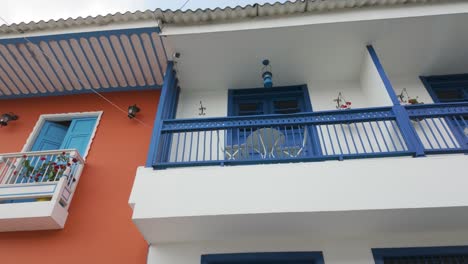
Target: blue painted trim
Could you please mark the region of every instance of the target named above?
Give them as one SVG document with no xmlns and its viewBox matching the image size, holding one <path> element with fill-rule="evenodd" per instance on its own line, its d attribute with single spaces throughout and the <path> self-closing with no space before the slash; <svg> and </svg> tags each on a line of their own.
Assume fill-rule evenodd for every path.
<svg viewBox="0 0 468 264">
<path fill-rule="evenodd" d="M 89 65 L 92 70 L 93 74 L 99 83 L 101 87 L 105 87 L 96 73 L 96 68 L 99 67 L 100 71 L 104 73 L 105 73 L 104 68 L 101 62 L 97 56 L 93 46 L 91 44 L 89 40 L 90 39 L 85 39 L 86 42 L 89 46 L 91 52 L 98 64 L 99 65 L 95 67 L 91 62 L 86 52 L 82 49 L 82 44 L 78 45 L 78 46 L 83 54 Z M 108 78 L 106 74 L 103 74 L 103 76 L 108 85 L 108 87 L 112 87 L 112 85 Z M 115 75 L 112 68 L 111 67 L 111 71 L 114 76 L 114 80 L 115 79 Z M 118 84 L 118 82 L 116 79 L 116 83 Z"/>
<path fill-rule="evenodd" d="M 89 86 L 88 88 L 93 88 L 92 82 L 90 80 L 87 74 L 78 58 L 78 57 L 71 44 L 70 40 L 65 40 L 70 49 L 71 53 L 71 55 L 78 65 L 78 67 L 85 77 L 86 81 L 88 82 Z M 62 52 L 63 52 L 64 56 L 67 60 L 68 64 L 70 65 L 70 67 L 76 76 L 78 81 L 82 87 L 80 88 L 85 89 L 85 85 L 82 80 L 74 69 L 73 65 L 70 61 L 70 59 L 67 54 L 63 51 L 63 48 L 59 42 L 58 44 Z M 77 46 L 81 49 L 81 44 Z"/>
<path fill-rule="evenodd" d="M 423 76 L 421 76 L 419 77 L 421 81 L 425 87 L 432 99 L 434 103 L 440 103 L 440 101 L 434 91 L 431 87 L 427 80 L 427 77 Z"/>
<path fill-rule="evenodd" d="M 54 68 L 47 57 L 43 54 L 46 54 L 43 50 L 41 46 L 39 44 L 41 43 L 35 43 L 32 41 L 31 41 L 35 46 L 43 55 L 44 59 L 47 65 L 50 69 L 54 69 Z M 65 85 L 58 75 L 55 71 L 56 70 L 52 70 L 52 73 L 53 75 L 58 81 L 62 87 L 65 92 L 66 90 L 66 89 Z M 50 82 L 53 87 L 54 85 L 54 84 L 49 78 L 47 71 L 45 71 L 42 65 L 37 61 L 38 65 Z M 32 54 L 36 54 L 32 52 L 26 44 L 26 45 L 31 53 Z"/>
<path fill-rule="evenodd" d="M 65 90 L 61 92 L 51 92 L 47 91 L 46 93 L 28 94 L 13 95 L 5 96 L 0 97 L 0 102 L 1 100 L 16 99 L 27 98 L 40 97 L 57 96 L 70 95 L 74 95 L 94 93 L 92 90 L 101 93 L 113 92 L 142 91 L 153 90 L 157 90 L 161 88 L 160 86 L 138 86 L 136 87 L 128 87 L 110 88 L 90 89 L 74 90 L 68 91 L 70 90 Z"/>
<path fill-rule="evenodd" d="M 315 116 L 319 117 L 325 115 L 342 115 L 357 114 L 384 111 L 389 111 L 393 108 L 389 106 L 381 107 L 358 108 L 350 109 L 345 111 L 341 110 L 331 110 L 305 113 L 285 114 L 258 115 L 248 116 L 235 116 L 219 117 L 197 118 L 185 118 L 169 120 L 163 121 L 166 123 L 183 123 L 213 121 L 215 122 L 236 121 L 236 120 L 241 121 L 247 119 L 252 120 L 256 120 L 268 118 L 284 118 L 293 117 L 302 118 L 310 116 Z M 359 120 L 385 120 L 385 118 L 380 116 L 374 117 L 369 116 L 368 118 L 359 118 Z M 389 119 L 394 119 L 393 115 L 386 118 Z M 332 120 L 329 122 L 337 122 Z"/>
<path fill-rule="evenodd" d="M 214 264 L 233 263 L 240 264 L 245 263 L 252 264 L 256 263 L 295 264 L 307 264 L 305 263 L 314 264 L 324 264 L 324 260 L 322 252 L 263 252 L 261 253 L 240 253 L 218 254 L 209 254 L 201 256 L 201 264 Z"/>
<path fill-rule="evenodd" d="M 10 88 L 10 86 L 9 88 L 6 81 L 5 83 L 5 81 L 0 75 L 0 79 L 4 85 L 3 87 L 10 92 L 10 95 L 6 95 L 8 96 L 12 95 L 16 95 Z M 0 69 L 4 72 L 7 78 L 10 79 L 8 75 L 4 70 L 3 67 L 2 68 L 0 64 Z M 17 86 L 13 83 L 13 84 L 15 87 Z M 21 93 L 20 91 L 17 92 Z"/>
<path fill-rule="evenodd" d="M 135 35 L 137 37 L 137 41 L 140 41 L 140 36 L 136 34 L 131 34 L 133 35 L 127 36 L 127 37 L 130 44 L 130 47 L 133 54 L 136 59 L 137 64 L 140 72 L 142 76 L 145 83 L 149 83 L 146 76 L 145 75 L 138 55 L 133 44 L 131 37 Z M 135 76 L 135 80 L 138 85 L 138 83 L 137 76 Z M 142 47 L 142 49 L 144 52 L 145 55 L 146 53 L 144 47 Z M 131 65 L 130 61 L 129 60 L 129 65 Z M 145 59 L 147 59 L 146 57 Z"/>
<path fill-rule="evenodd" d="M 134 68 L 131 63 L 128 56 L 127 52 L 120 37 L 122 36 L 118 35 L 114 37 L 116 37 L 124 55 L 126 62 L 127 60 L 127 65 L 129 66 L 131 74 L 135 82 L 135 85 L 139 85 L 137 80 L 137 76 L 136 76 Z M 127 84 L 130 86 L 131 86 L 129 83 Z M 111 45 L 112 47 L 112 42 Z"/>
<path fill-rule="evenodd" d="M 167 61 L 169 60 L 166 49 L 162 36 L 159 35 L 159 38 L 161 42 L 165 56 L 166 57 L 166 61 Z M 168 36 L 163 36 L 166 37 Z"/>
<path fill-rule="evenodd" d="M 62 39 L 67 39 L 76 38 L 74 39 L 95 37 L 98 39 L 99 36 L 104 36 L 108 37 L 112 35 L 126 35 L 148 33 L 160 33 L 157 27 L 147 27 L 143 28 L 121 29 L 114 30 L 96 31 L 89 32 L 70 33 L 51 35 L 35 36 L 27 37 L 28 41 L 23 38 L 24 37 L 5 39 L 0 39 L 0 44 L 7 45 L 5 44 L 27 43 L 30 41 L 34 43 L 36 41 L 42 41 L 46 42 L 64 40 Z"/>
<path fill-rule="evenodd" d="M 63 65 L 57 58 L 54 51 L 51 47 L 49 42 L 44 42 L 44 45 L 51 51 L 49 55 L 46 51 L 42 53 L 47 54 L 46 60 L 48 57 L 52 57 L 55 62 L 59 65 L 59 69 L 57 72 L 63 71 L 63 76 L 65 76 L 66 81 L 71 85 L 70 89 L 67 89 L 67 87 L 63 81 L 62 79 L 62 82 L 64 91 L 72 91 L 74 90 L 74 86 L 69 75 L 66 71 Z M 55 73 L 55 67 L 52 66 L 54 64 L 50 63 L 51 64 L 52 70 L 53 68 Z M 60 78 L 59 74 L 56 74 L 57 78 L 60 79 Z"/>
<path fill-rule="evenodd" d="M 148 152 L 146 163 L 146 167 L 152 167 L 156 160 L 157 152 L 159 148 L 162 123 L 163 114 L 167 98 L 166 98 L 168 93 L 171 86 L 172 80 L 175 79 L 175 73 L 173 70 L 173 62 L 169 62 L 167 66 L 166 73 L 164 79 L 161 93 L 153 128 L 150 144 L 150 148 Z"/>
<path fill-rule="evenodd" d="M 21 64 L 18 59 L 14 54 L 9 46 L 8 45 L 4 47 L 11 53 L 11 56 L 16 64 L 17 64 L 26 77 L 32 84 L 36 90 L 36 91 L 40 92 L 40 90 L 27 72 Z M 17 50 L 17 51 L 19 55 L 18 57 L 21 57 L 24 61 L 24 57 L 18 47 Z M 37 76 L 34 70 L 29 66 L 30 69 L 33 74 L 37 79 Z M 46 90 L 46 87 L 38 77 L 38 79 L 39 81 Z"/>
<path fill-rule="evenodd" d="M 450 255 L 459 255 L 464 254 L 462 255 L 468 254 L 468 246 L 447 246 L 445 247 L 420 247 L 398 248 L 380 248 L 372 249 L 372 253 L 376 264 L 384 264 L 384 257 L 406 257 L 417 256 Z"/>
<path fill-rule="evenodd" d="M 465 82 L 468 80 L 468 74 L 453 74 L 449 75 L 444 75 L 424 76 L 420 76 L 420 79 L 424 85 L 426 89 L 435 103 L 435 107 L 445 104 L 464 105 L 464 102 L 460 102 L 446 103 L 448 102 L 441 103 L 439 98 L 434 90 L 433 85 L 434 82 L 450 82 L 459 83 L 460 81 Z M 456 128 L 454 121 L 449 118 L 445 118 L 446 123 L 460 145 L 461 146 L 468 146 L 468 138 Z M 468 99 L 463 101 L 468 102 Z M 466 93 L 465 96 L 466 99 Z"/>
<path fill-rule="evenodd" d="M 160 60 L 158 56 L 157 50 L 155 45 L 152 40 L 151 33 L 148 33 L 148 37 L 150 38 L 150 43 L 152 47 L 154 55 L 155 55 L 157 63 L 158 63 L 160 74 L 163 78 L 164 76 L 162 70 L 163 72 L 163 70 Z M 167 62 L 167 59 L 166 60 Z M 166 69 L 167 71 L 167 68 Z"/>
<path fill-rule="evenodd" d="M 109 65 L 109 69 L 110 69 L 115 80 L 117 85 L 123 86 L 119 81 L 113 67 L 113 64 L 111 64 L 109 59 L 100 39 L 96 38 L 97 42 L 96 42 L 104 55 L 104 59 L 107 65 Z M 104 66 L 97 56 L 94 48 L 91 43 L 89 38 L 89 40 L 87 40 L 95 57 L 99 64 L 103 73 L 105 73 Z M 110 39 L 107 39 L 111 48 L 112 53 L 118 62 L 118 64 L 117 64 L 119 68 L 122 72 L 122 76 L 124 77 L 126 84 L 126 86 L 130 86 L 127 81 L 125 76 L 120 66 L 120 63 L 114 52 L 112 46 L 112 42 L 111 44 Z M 110 87 L 112 87 L 111 81 L 107 78 L 106 74 L 104 74 L 104 75 L 108 81 Z"/>
<path fill-rule="evenodd" d="M 332 155 L 317 157 L 284 158 L 279 159 L 263 159 L 241 160 L 222 160 L 204 161 L 182 162 L 159 162 L 152 167 L 158 169 L 172 168 L 183 167 L 193 167 L 202 166 L 219 165 L 226 166 L 247 165 L 270 164 L 292 163 L 305 162 L 314 162 L 332 160 L 341 160 L 339 161 L 350 159 L 378 158 L 410 156 L 414 153 L 407 151 L 397 151 L 399 152 L 381 153 L 353 154 L 336 155 Z"/>
<path fill-rule="evenodd" d="M 114 45 L 112 43 L 111 38 L 110 36 L 107 40 L 111 50 L 112 54 L 112 56 L 116 59 L 118 67 L 125 81 L 126 85 L 130 87 L 131 85 L 127 77 L 117 54 L 115 51 Z M 119 83 L 117 76 L 113 68 L 113 64 L 111 64 L 109 59 L 100 39 L 98 37 L 97 39 L 100 47 L 103 52 L 104 56 L 112 71 L 116 79 L 117 83 Z M 118 36 L 114 36 L 117 38 L 118 38 Z M 118 84 L 121 85 L 123 84 Z"/>
<path fill-rule="evenodd" d="M 25 84 L 21 78 L 16 74 L 16 71 L 12 70 L 13 74 L 13 78 L 10 77 L 8 72 L 2 67 L 2 69 L 8 76 L 8 77 L 20 92 L 23 93 L 16 82 L 14 81 L 13 80 L 13 79 L 18 79 L 21 84 L 28 92 L 28 94 L 34 94 L 33 91 L 29 90 L 29 89 Z M 2 58 L 6 63 L 10 69 L 14 69 L 13 68 L 10 63 L 2 53 L 0 51 L 0 58 Z"/>
<path fill-rule="evenodd" d="M 59 183 L 50 183 L 48 184 L 43 184 L 37 185 L 29 184 L 26 186 L 17 185 L 11 186 L 6 185 L 2 186 L 0 186 L 0 189 L 5 188 L 5 189 L 8 188 L 24 188 L 29 187 L 46 186 L 51 186 L 55 185 L 55 186 Z"/>
<path fill-rule="evenodd" d="M 137 38 L 140 46 L 141 46 L 144 53 L 145 60 L 148 65 L 150 73 L 151 76 L 155 84 L 157 84 L 157 79 L 153 70 L 151 66 L 150 59 L 149 59 L 147 51 L 144 45 L 140 35 L 137 35 Z M 142 70 L 142 74 L 145 76 L 144 72 Z M 135 54 L 137 53 L 134 50 Z M 147 83 L 151 83 L 149 82 L 147 81 Z M 162 77 L 162 74 L 161 75 Z"/>
<path fill-rule="evenodd" d="M 18 195 L 18 196 L 23 195 L 27 195 L 46 194 L 53 194 L 56 190 L 57 186 L 57 182 L 56 184 L 45 184 L 37 185 L 19 186 L 0 186 L 0 188 L 25 188 L 30 187 L 49 186 L 54 186 L 54 188 L 52 191 L 44 192 L 38 192 L 26 193 L 22 193 L 14 194 L 16 193 L 4 194 L 0 194 L 0 197 L 5 196 Z"/>
<path fill-rule="evenodd" d="M 414 153 L 414 157 L 420 157 L 425 156 L 424 146 L 418 136 L 416 131 L 414 127 L 411 123 L 409 115 L 404 106 L 400 105 L 394 105 L 392 108 L 393 112 L 395 115 L 397 124 L 401 130 L 401 134 L 409 150 Z"/>
<path fill-rule="evenodd" d="M 115 36 L 122 47 L 126 61 L 129 61 L 126 49 L 123 46 L 119 36 L 126 35 L 129 39 L 131 45 L 131 36 L 136 35 L 141 43 L 141 34 L 147 34 L 160 33 L 160 29 L 153 27 L 112 30 L 51 35 L 28 37 L 28 40 L 22 38 L 0 39 L 0 44 L 4 44 L 7 49 L 9 44 L 24 44 L 28 52 L 33 55 L 36 54 L 28 45 L 29 42 L 33 43 L 39 51 L 44 52 L 41 43 L 53 52 L 46 52 L 47 56 L 44 63 L 54 71 L 50 76 L 41 64 L 37 62 L 39 68 L 37 71 L 31 67 L 31 73 L 26 72 L 24 68 L 18 61 L 14 55 L 13 58 L 14 61 L 33 85 L 38 92 L 30 90 L 23 80 L 14 72 L 8 79 L 13 87 L 8 87 L 4 79 L 1 79 L 10 95 L 5 96 L 5 91 L 0 99 L 6 99 L 28 97 L 35 96 L 50 96 L 52 92 L 61 95 L 71 91 L 78 94 L 82 91 L 72 91 L 75 89 L 87 90 L 85 88 L 94 88 L 89 78 L 78 59 L 75 51 L 70 43 L 70 39 L 75 39 L 79 42 L 81 38 L 85 38 L 91 49 L 92 55 L 97 55 L 93 45 L 89 42 L 90 38 L 95 38 L 99 46 L 102 50 L 106 61 L 110 65 L 110 70 L 117 81 L 117 86 L 112 85 L 106 74 L 104 77 L 110 88 L 119 88 L 113 91 L 123 90 L 120 88 L 132 87 L 141 88 L 138 83 L 134 69 L 130 67 L 136 85 L 131 86 L 116 54 L 112 42 L 110 42 L 110 37 Z M 111 49 L 119 64 L 119 66 L 127 85 L 120 84 L 113 67 L 108 58 L 101 42 L 100 37 L 106 37 L 109 41 Z M 52 77 L 56 78 L 62 87 L 64 91 L 50 92 L 47 88 L 51 86 L 45 84 L 45 78 L 43 81 L 39 76 L 39 70 L 43 74 L 49 83 L 53 86 Z M 57 42 L 57 53 L 63 53 L 64 57 L 64 61 L 59 61 L 50 45 L 52 41 Z M 31 78 L 33 75 L 38 79 L 47 92 L 41 92 Z M 70 47 L 72 53 L 67 55 L 64 51 L 61 41 L 65 40 Z M 79 44 L 81 51 L 94 71 L 95 66 L 89 62 L 89 57 Z M 72 67 L 71 59 L 75 59 L 79 65 L 79 70 Z M 102 71 L 105 72 L 104 68 L 99 58 L 95 57 Z M 0 55 L 10 67 L 13 62 L 8 60 L 1 54 Z M 56 74 L 54 64 L 61 68 L 57 71 L 64 74 Z M 155 85 L 151 87 L 161 87 L 154 76 Z M 99 77 L 95 75 L 101 87 L 105 87 L 102 83 Z M 84 79 L 78 78 L 80 70 L 84 75 Z M 141 68 L 141 62 L 137 60 L 138 65 L 143 75 L 144 74 Z M 72 81 L 74 77 L 81 80 L 77 83 Z M 50 62 L 47 58 L 48 55 L 55 63 Z M 155 50 L 153 39 L 150 42 Z M 22 52 L 18 50 L 19 54 L 24 58 Z M 20 86 L 25 91 L 24 94 L 19 88 Z M 12 89 L 16 90 L 20 93 L 15 94 Z M 135 54 L 133 45 L 130 46 Z M 12 80 L 13 76 L 17 81 Z M 71 69 L 69 73 L 66 69 Z M 158 60 L 159 68 L 161 66 Z M 89 85 L 85 84 L 86 80 Z M 69 65 L 69 68 L 64 67 Z"/>
<path fill-rule="evenodd" d="M 367 45 L 367 49 L 378 72 L 383 82 L 389 96 L 391 100 L 394 105 L 400 105 L 400 103 L 391 83 L 381 63 L 375 50 L 372 45 Z"/>
<path fill-rule="evenodd" d="M 71 79 L 69 79 L 70 83 L 74 90 L 75 89 L 79 89 L 77 90 L 86 89 L 85 84 L 78 75 L 76 71 L 72 65 L 69 58 L 65 52 L 64 51 L 62 46 L 60 42 L 57 42 L 57 46 L 60 54 L 61 52 L 63 56 L 64 57 L 67 64 L 68 64 L 68 68 L 70 68 L 74 76 L 72 76 L 76 81 L 77 82 L 79 87 L 75 87 Z M 66 75 L 67 74 L 66 72 L 65 65 L 62 65 L 62 71 L 64 71 Z M 81 64 L 78 62 L 79 67 L 81 68 Z M 74 53 L 72 48 L 70 46 L 72 53 Z M 85 73 L 84 73 L 85 76 L 87 80 L 87 77 Z M 88 82 L 90 84 L 89 79 Z M 67 43 L 68 45 L 68 40 Z M 86 87 L 89 88 L 91 87 Z"/>
</svg>

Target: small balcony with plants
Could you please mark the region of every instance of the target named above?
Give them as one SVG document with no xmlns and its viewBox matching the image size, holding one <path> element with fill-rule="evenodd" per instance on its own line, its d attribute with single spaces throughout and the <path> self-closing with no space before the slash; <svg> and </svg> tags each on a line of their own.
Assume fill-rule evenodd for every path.
<svg viewBox="0 0 468 264">
<path fill-rule="evenodd" d="M 71 149 L 61 150 L 38 151 L 0 154 L 0 231 L 38 230 L 45 229 L 62 229 L 68 214 L 68 210 L 84 166 L 84 162 L 77 150 Z"/>
</svg>

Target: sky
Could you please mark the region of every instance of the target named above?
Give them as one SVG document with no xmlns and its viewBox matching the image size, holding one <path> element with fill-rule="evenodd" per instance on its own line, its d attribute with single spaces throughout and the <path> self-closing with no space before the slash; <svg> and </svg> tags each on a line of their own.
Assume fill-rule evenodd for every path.
<svg viewBox="0 0 468 264">
<path fill-rule="evenodd" d="M 157 8 L 166 9 L 180 9 L 187 0 L 1 0 L 0 18 L 0 24 L 8 23 L 8 24 L 43 20 L 56 19 L 83 16 L 84 17 L 88 16 L 105 15 L 111 13 L 151 9 L 152 10 Z M 275 2 L 275 0 L 190 0 L 183 9 L 211 8 L 252 4 L 256 3 Z"/>
</svg>

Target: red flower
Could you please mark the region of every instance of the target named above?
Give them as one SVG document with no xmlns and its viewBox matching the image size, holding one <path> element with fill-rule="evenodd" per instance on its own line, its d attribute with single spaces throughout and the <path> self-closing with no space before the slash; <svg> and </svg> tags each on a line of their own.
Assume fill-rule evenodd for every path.
<svg viewBox="0 0 468 264">
<path fill-rule="evenodd" d="M 61 169 L 65 169 L 67 167 L 65 165 L 61 165 L 60 167 Z"/>
<path fill-rule="evenodd" d="M 13 174 L 15 175 L 19 172 L 16 171 L 14 171 Z"/>
<path fill-rule="evenodd" d="M 79 161 L 75 158 L 72 159 L 73 163 L 75 163 Z"/>
<path fill-rule="evenodd" d="M 67 163 L 67 166 L 70 167 L 71 165 L 71 163 Z"/>
<path fill-rule="evenodd" d="M 55 165 L 54 168 L 56 170 L 58 170 L 60 167 L 57 165 Z"/>
<path fill-rule="evenodd" d="M 36 178 L 41 176 L 41 173 L 37 173 L 35 177 L 36 177 Z"/>
<path fill-rule="evenodd" d="M 27 158 L 27 155 L 23 155 L 23 158 Z"/>
<path fill-rule="evenodd" d="M 351 104 L 351 102 L 346 102 L 346 105 L 350 106 Z"/>
<path fill-rule="evenodd" d="M 341 105 L 341 108 L 347 108 L 347 105 Z"/>
<path fill-rule="evenodd" d="M 66 153 L 64 152 L 62 152 L 62 155 L 66 155 Z"/>
<path fill-rule="evenodd" d="M 41 157 L 40 159 L 41 161 L 45 161 L 46 159 L 46 157 Z"/>
</svg>

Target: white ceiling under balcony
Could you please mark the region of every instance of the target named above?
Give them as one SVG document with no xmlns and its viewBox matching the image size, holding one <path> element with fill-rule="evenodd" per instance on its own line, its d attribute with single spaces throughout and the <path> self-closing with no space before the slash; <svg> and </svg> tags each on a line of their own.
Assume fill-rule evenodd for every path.
<svg viewBox="0 0 468 264">
<path fill-rule="evenodd" d="M 177 64 L 178 76 L 182 89 L 198 90 L 207 89 L 250 88 L 262 86 L 261 79 L 261 61 L 266 57 L 272 62 L 274 84 L 278 86 L 308 83 L 331 80 L 335 81 L 358 80 L 367 44 L 373 44 L 389 76 L 408 75 L 445 74 L 468 72 L 468 14 L 455 14 L 433 16 L 313 25 L 264 29 L 258 29 L 168 36 L 169 42 L 181 56 Z"/>
</svg>

